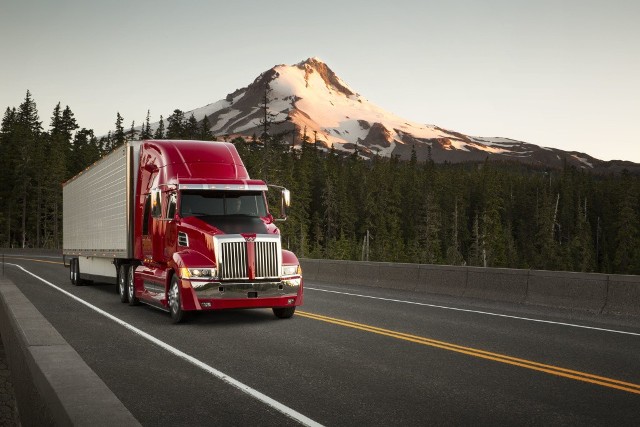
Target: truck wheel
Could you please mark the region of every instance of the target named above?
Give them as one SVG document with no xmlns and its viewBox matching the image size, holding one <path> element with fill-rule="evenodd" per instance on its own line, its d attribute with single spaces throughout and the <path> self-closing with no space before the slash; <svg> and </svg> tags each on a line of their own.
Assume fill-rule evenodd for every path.
<svg viewBox="0 0 640 427">
<path fill-rule="evenodd" d="M 179 282 L 178 278 L 174 275 L 172 278 L 168 298 L 169 307 L 171 316 L 173 323 L 179 323 L 186 319 L 186 313 L 182 310 L 180 297 Z"/>
<path fill-rule="evenodd" d="M 293 316 L 296 308 L 294 305 L 293 307 L 277 308 L 272 308 L 273 312 L 275 316 L 281 319 L 290 318 Z"/>
<path fill-rule="evenodd" d="M 72 285 L 77 286 L 81 285 L 82 282 L 80 278 L 79 262 L 79 258 L 73 258 L 70 262 L 70 277 Z"/>
<path fill-rule="evenodd" d="M 70 280 L 71 284 L 75 285 L 74 280 L 74 266 L 75 258 L 71 258 L 69 264 Z"/>
<path fill-rule="evenodd" d="M 127 287 L 128 271 L 129 269 L 127 264 L 120 264 L 118 271 L 118 291 L 121 303 L 127 303 L 129 300 L 128 296 Z"/>
<path fill-rule="evenodd" d="M 134 306 L 139 304 L 139 299 L 136 297 L 135 292 L 134 281 L 135 265 L 131 265 L 128 270 L 127 281 L 127 294 L 129 305 Z"/>
</svg>

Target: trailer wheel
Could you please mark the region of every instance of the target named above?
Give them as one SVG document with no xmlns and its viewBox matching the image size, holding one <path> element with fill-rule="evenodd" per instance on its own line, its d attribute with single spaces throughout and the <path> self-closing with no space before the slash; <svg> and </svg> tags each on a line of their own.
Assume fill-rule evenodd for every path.
<svg viewBox="0 0 640 427">
<path fill-rule="evenodd" d="M 275 316 L 281 319 L 290 318 L 293 316 L 296 308 L 294 305 L 293 307 L 277 308 L 272 308 L 273 312 Z"/>
<path fill-rule="evenodd" d="M 180 323 L 186 319 L 186 313 L 182 310 L 181 305 L 179 285 L 179 279 L 174 275 L 171 280 L 171 284 L 168 296 L 168 300 L 170 311 L 171 316 L 173 323 Z"/>
<path fill-rule="evenodd" d="M 75 258 L 71 258 L 69 262 L 69 266 L 70 280 L 71 283 L 74 284 L 74 266 Z"/>
<path fill-rule="evenodd" d="M 117 277 L 118 286 L 117 286 L 120 299 L 121 303 L 127 303 L 128 301 L 127 285 L 128 269 L 128 264 L 120 264 L 118 271 Z"/>
<path fill-rule="evenodd" d="M 77 286 L 81 285 L 82 282 L 80 278 L 79 262 L 79 258 L 73 258 L 70 262 L 70 278 L 72 285 Z"/>
<path fill-rule="evenodd" d="M 139 304 L 139 299 L 136 297 L 135 292 L 134 282 L 135 276 L 135 265 L 131 265 L 128 270 L 127 281 L 127 293 L 129 305 L 134 306 Z"/>
</svg>

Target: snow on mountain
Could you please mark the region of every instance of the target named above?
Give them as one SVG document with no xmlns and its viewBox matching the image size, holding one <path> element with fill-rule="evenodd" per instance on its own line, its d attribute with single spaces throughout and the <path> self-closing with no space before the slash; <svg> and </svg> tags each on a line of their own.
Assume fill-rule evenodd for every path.
<svg viewBox="0 0 640 427">
<path fill-rule="evenodd" d="M 262 73 L 250 84 L 229 94 L 223 99 L 203 107 L 185 113 L 186 118 L 192 114 L 200 121 L 207 115 L 213 134 L 220 138 L 229 139 L 239 135 L 250 139 L 263 133 L 261 122 L 264 118 L 263 102 L 266 93 L 268 101 L 268 112 L 274 123 L 268 131 L 272 134 L 282 133 L 290 140 L 292 145 L 299 147 L 305 134 L 311 142 L 317 141 L 321 146 L 351 153 L 357 148 L 360 155 L 365 157 L 395 155 L 408 159 L 414 149 L 419 160 L 431 158 L 435 162 L 483 161 L 488 158 L 495 159 L 512 160 L 551 167 L 560 166 L 564 162 L 578 167 L 589 168 L 605 163 L 582 153 L 568 153 L 557 149 L 540 147 L 536 145 L 507 138 L 470 136 L 435 126 L 408 121 L 370 102 L 345 83 L 321 60 L 314 57 L 293 65 L 278 65 Z M 265 92 L 268 84 L 270 91 Z"/>
</svg>

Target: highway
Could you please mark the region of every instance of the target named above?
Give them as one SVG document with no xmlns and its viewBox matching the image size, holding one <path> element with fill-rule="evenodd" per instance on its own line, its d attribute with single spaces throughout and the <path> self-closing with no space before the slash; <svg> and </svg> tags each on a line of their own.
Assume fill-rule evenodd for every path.
<svg viewBox="0 0 640 427">
<path fill-rule="evenodd" d="M 637 425 L 640 414 L 640 321 L 515 305 L 452 298 L 404 291 L 305 282 L 305 303 L 292 319 L 277 320 L 269 310 L 241 310 L 197 314 L 187 324 L 173 325 L 168 314 L 145 305 L 133 307 L 120 303 L 114 285 L 97 284 L 75 287 L 69 283 L 69 273 L 57 257 L 29 255 L 6 255 L 4 272 L 107 385 L 142 425 L 366 425 L 370 426 L 478 424 L 523 425 Z"/>
</svg>

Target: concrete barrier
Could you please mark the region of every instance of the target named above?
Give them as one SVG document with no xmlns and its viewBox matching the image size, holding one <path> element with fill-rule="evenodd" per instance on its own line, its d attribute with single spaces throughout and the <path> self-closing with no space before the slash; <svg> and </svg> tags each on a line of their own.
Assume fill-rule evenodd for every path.
<svg viewBox="0 0 640 427">
<path fill-rule="evenodd" d="M 527 304 L 547 306 L 561 308 L 578 309 L 593 312 L 601 312 L 606 302 L 608 276 L 604 274 L 543 271 L 531 270 L 529 274 L 529 281 L 527 295 L 525 302 Z"/>
<path fill-rule="evenodd" d="M 320 260 L 314 259 L 299 259 L 302 270 L 303 276 L 305 280 L 315 280 L 318 276 L 318 272 L 320 264 Z"/>
<path fill-rule="evenodd" d="M 609 276 L 606 300 L 606 304 L 603 310 L 604 313 L 613 314 L 622 314 L 627 315 L 640 316 L 640 276 L 616 275 Z"/>
<path fill-rule="evenodd" d="M 420 264 L 388 263 L 377 263 L 377 271 L 375 273 L 377 277 L 377 283 L 379 287 L 401 290 L 415 291 L 420 284 Z"/>
<path fill-rule="evenodd" d="M 327 260 L 320 264 L 318 270 L 317 280 L 333 283 L 340 284 L 348 284 L 347 275 L 347 270 L 349 262 L 345 261 L 335 260 Z"/>
<path fill-rule="evenodd" d="M 140 426 L 138 422 L 97 375 L 91 370 L 76 352 L 28 300 L 13 283 L 5 279 L 0 279 L 0 330 L 10 368 L 22 425 L 53 425 L 64 426 L 81 425 L 104 426 Z"/>
<path fill-rule="evenodd" d="M 457 266 L 391 263 L 301 259 L 305 280 L 340 285 L 357 285 L 413 291 L 427 293 L 489 300 L 494 301 L 572 309 L 592 312 L 640 316 L 640 276 L 609 275 L 596 273 L 583 273 Z"/>
<path fill-rule="evenodd" d="M 346 266 L 346 275 L 343 284 L 361 285 L 362 286 L 379 287 L 380 285 L 378 282 L 379 263 L 361 262 L 357 263 L 348 263 Z M 323 270 L 321 268 L 321 276 Z"/>
<path fill-rule="evenodd" d="M 525 300 L 527 293 L 527 285 L 529 274 L 528 270 L 497 268 L 468 267 L 467 285 L 463 296 L 465 297 L 485 299 L 502 302 L 521 303 Z"/>
<path fill-rule="evenodd" d="M 467 282 L 467 271 L 466 267 L 431 265 L 422 264 L 418 266 L 420 272 L 419 279 L 419 283 L 415 290 L 419 292 L 430 293 L 461 297 L 465 290 Z"/>
</svg>

